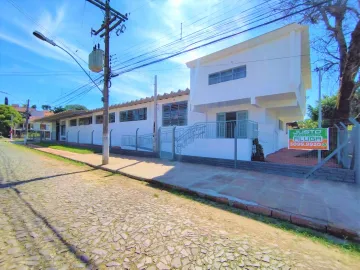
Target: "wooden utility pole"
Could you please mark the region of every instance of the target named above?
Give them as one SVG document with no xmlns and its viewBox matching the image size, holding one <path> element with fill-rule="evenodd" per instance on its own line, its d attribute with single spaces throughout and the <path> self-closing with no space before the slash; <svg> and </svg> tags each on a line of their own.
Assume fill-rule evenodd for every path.
<svg viewBox="0 0 360 270">
<path fill-rule="evenodd" d="M 105 47 L 104 64 L 104 77 L 103 98 L 103 151 L 102 164 L 105 165 L 109 163 L 109 99 L 109 87 L 111 75 L 110 64 L 110 59 L 109 55 L 110 49 L 110 32 L 118 26 L 127 19 L 127 14 L 123 15 L 110 7 L 110 0 L 106 0 L 104 3 L 99 0 L 86 0 L 89 2 L 99 8 L 105 11 L 105 17 L 104 22 L 98 31 L 92 30 L 92 35 L 98 35 L 101 31 L 105 31 L 99 36 L 104 38 Z M 115 22 L 112 26 L 110 25 Z"/>
<path fill-rule="evenodd" d="M 25 135 L 24 142 L 25 146 L 27 144 L 28 136 L 28 126 L 30 113 L 29 110 L 29 106 L 30 102 L 28 98 L 26 112 L 25 131 Z"/>
</svg>

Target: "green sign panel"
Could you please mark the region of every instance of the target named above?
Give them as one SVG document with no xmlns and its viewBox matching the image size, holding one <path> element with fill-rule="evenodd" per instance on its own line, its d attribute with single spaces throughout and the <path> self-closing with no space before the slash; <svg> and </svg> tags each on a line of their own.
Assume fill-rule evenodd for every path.
<svg viewBox="0 0 360 270">
<path fill-rule="evenodd" d="M 291 149 L 314 150 L 329 150 L 329 128 L 317 128 L 315 129 L 295 129 L 289 130 L 288 148 Z"/>
</svg>

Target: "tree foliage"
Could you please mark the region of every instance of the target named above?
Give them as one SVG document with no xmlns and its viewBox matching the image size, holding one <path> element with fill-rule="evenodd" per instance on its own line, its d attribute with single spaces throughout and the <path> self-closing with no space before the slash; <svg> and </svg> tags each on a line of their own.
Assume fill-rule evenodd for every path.
<svg viewBox="0 0 360 270">
<path fill-rule="evenodd" d="M 37 109 L 37 106 L 36 105 L 32 105 L 31 108 L 36 109 Z"/>
<path fill-rule="evenodd" d="M 42 105 L 41 108 L 42 106 L 42 110 L 51 110 L 51 106 L 49 105 Z"/>
<path fill-rule="evenodd" d="M 87 110 L 87 108 L 83 105 L 78 104 L 75 104 L 71 105 L 67 105 L 65 106 L 65 110 Z"/>
<path fill-rule="evenodd" d="M 298 121 L 298 125 L 300 129 L 308 129 L 317 128 L 318 126 L 318 122 L 311 119 L 306 119 L 303 121 Z"/>
<path fill-rule="evenodd" d="M 321 101 L 322 117 L 323 119 L 327 119 L 332 120 L 330 119 L 335 119 L 336 111 L 336 105 L 337 99 L 336 95 L 332 96 L 330 96 L 324 95 Z M 318 101 L 315 106 L 308 105 L 308 115 L 312 121 L 318 121 L 319 115 L 318 110 L 319 112 L 319 106 Z"/>
<path fill-rule="evenodd" d="M 336 118 L 348 118 L 350 113 L 350 104 L 356 91 L 360 85 L 360 76 L 359 72 L 360 62 L 360 0 L 328 0 L 323 4 L 316 6 L 315 5 L 325 1 L 323 0 L 288 0 L 283 2 L 280 10 L 289 15 L 297 6 L 310 6 L 314 7 L 296 15 L 299 23 L 316 25 L 316 29 L 319 34 L 312 41 L 312 48 L 319 54 L 321 62 L 325 63 L 325 67 L 330 70 L 337 72 L 339 81 L 339 89 L 337 99 L 337 103 Z"/>
<path fill-rule="evenodd" d="M 54 113 L 59 113 L 67 110 L 65 108 L 61 106 L 56 106 L 58 107 L 54 107 L 54 108 L 50 110 Z"/>
<path fill-rule="evenodd" d="M 0 105 L 0 133 L 4 136 L 8 137 L 11 126 L 11 116 L 13 116 L 13 123 L 14 127 L 16 124 L 22 123 L 23 119 L 20 113 L 13 108 L 12 106 L 4 105 Z"/>
</svg>

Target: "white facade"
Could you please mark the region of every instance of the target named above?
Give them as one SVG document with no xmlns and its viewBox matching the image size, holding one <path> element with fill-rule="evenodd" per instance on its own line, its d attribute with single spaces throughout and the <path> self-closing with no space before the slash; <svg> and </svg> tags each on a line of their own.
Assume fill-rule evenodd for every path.
<svg viewBox="0 0 360 270">
<path fill-rule="evenodd" d="M 306 89 L 311 87 L 309 56 L 308 27 L 292 24 L 258 37 L 192 61 L 186 64 L 190 69 L 190 87 L 191 91 L 189 100 L 192 110 L 203 114 L 204 121 L 216 121 L 218 113 L 246 111 L 249 119 L 258 123 L 259 139 L 264 148 L 265 155 L 287 146 L 286 127 L 284 123 L 303 119 L 306 111 Z M 245 70 L 245 75 L 236 72 L 236 68 Z M 228 79 L 232 76 L 237 79 Z"/>
<path fill-rule="evenodd" d="M 306 89 L 310 88 L 311 82 L 310 76 L 308 27 L 292 24 L 261 36 L 187 63 L 190 70 L 190 95 L 188 90 L 159 96 L 157 108 L 157 126 L 162 127 L 160 151 L 170 152 L 175 146 L 177 154 L 216 158 L 233 159 L 235 155 L 235 129 L 240 134 L 237 140 L 237 160 L 251 160 L 253 138 L 257 137 L 264 148 L 265 156 L 287 146 L 286 123 L 303 119 L 305 114 Z M 134 150 L 129 141 L 134 140 L 135 133 L 144 140 L 148 140 L 147 150 L 152 150 L 152 135 L 154 131 L 154 102 L 152 98 L 111 106 L 109 112 L 115 114 L 115 122 L 108 124 L 111 135 L 111 145 Z M 102 110 L 95 110 L 71 117 L 60 119 L 57 125 L 53 124 L 53 133 L 59 132 L 59 140 L 77 143 L 101 145 L 102 141 L 102 123 L 96 123 L 97 116 L 102 114 Z M 128 121 L 120 121 L 120 112 L 146 108 L 146 120 Z M 177 111 L 174 116 L 167 111 L 167 116 L 163 117 L 164 104 L 176 104 L 187 101 L 187 111 Z M 169 125 L 168 115 L 172 115 L 170 119 L 179 125 L 175 130 L 176 144 L 172 144 L 172 129 Z M 79 126 L 79 118 L 91 117 L 91 124 Z M 166 106 L 173 112 L 172 106 Z M 237 127 L 232 126 L 235 122 Z"/>
</svg>

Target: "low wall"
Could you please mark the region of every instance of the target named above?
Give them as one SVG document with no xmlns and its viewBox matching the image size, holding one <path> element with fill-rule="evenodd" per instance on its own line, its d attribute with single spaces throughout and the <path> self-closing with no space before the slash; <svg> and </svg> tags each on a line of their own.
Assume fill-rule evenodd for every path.
<svg viewBox="0 0 360 270">
<path fill-rule="evenodd" d="M 225 139 L 196 139 L 191 143 L 181 150 L 181 155 L 190 156 L 194 156 L 211 158 L 224 159 L 229 159 L 234 160 L 235 140 L 233 139 Z M 237 159 L 240 160 L 250 161 L 252 152 L 252 140 L 248 139 L 237 139 Z"/>
</svg>

